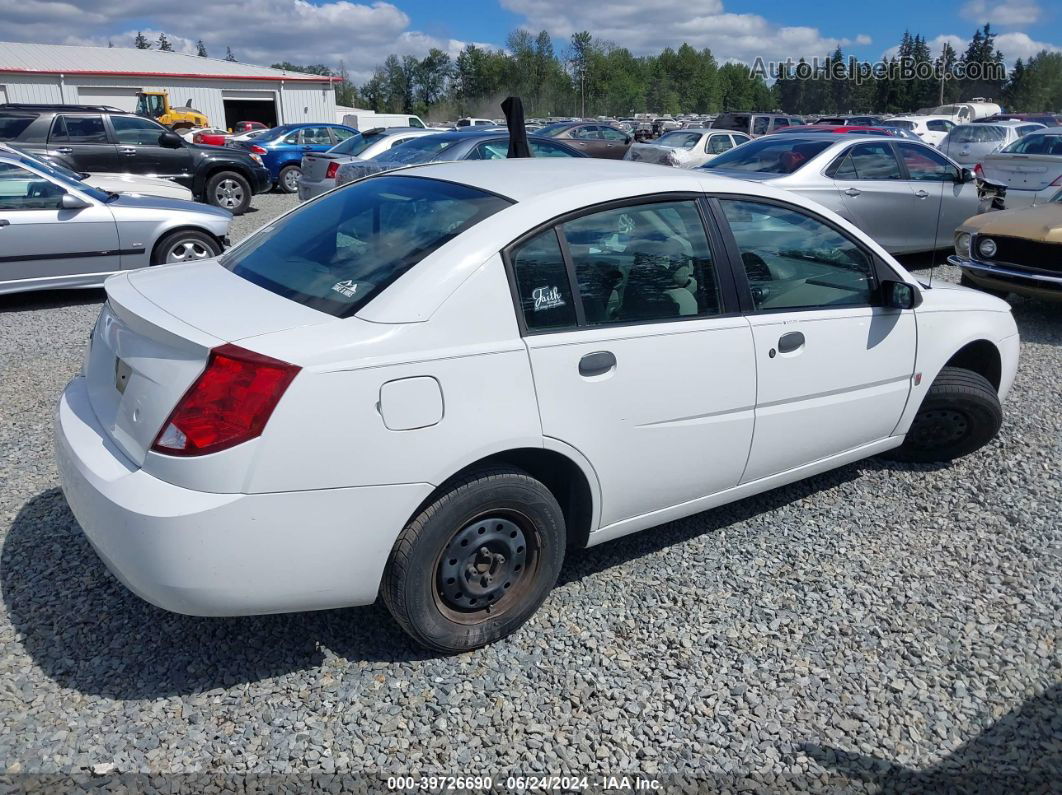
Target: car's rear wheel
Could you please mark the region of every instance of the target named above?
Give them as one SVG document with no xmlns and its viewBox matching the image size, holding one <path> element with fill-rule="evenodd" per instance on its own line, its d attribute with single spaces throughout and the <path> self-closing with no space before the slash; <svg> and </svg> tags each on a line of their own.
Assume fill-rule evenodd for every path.
<svg viewBox="0 0 1062 795">
<path fill-rule="evenodd" d="M 912 462 L 945 462 L 968 454 L 984 446 L 996 436 L 1002 424 L 1002 411 L 996 391 L 988 380 L 978 373 L 961 368 L 944 367 L 932 384 L 915 418 L 902 446 L 889 453 L 889 457 Z"/>
<path fill-rule="evenodd" d="M 181 263 L 208 259 L 218 256 L 222 250 L 222 246 L 211 236 L 204 232 L 193 230 L 178 230 L 163 237 L 156 246 L 152 254 L 152 265 Z"/>
<path fill-rule="evenodd" d="M 385 603 L 400 626 L 417 642 L 433 650 L 449 654 L 471 650 L 500 639 L 514 632 L 537 610 L 555 583 L 563 561 L 565 545 L 565 520 L 555 497 L 541 482 L 514 468 L 479 471 L 459 480 L 414 518 L 395 542 L 380 590 Z"/>
<path fill-rule="evenodd" d="M 212 175 L 207 182 L 206 191 L 206 199 L 209 204 L 228 210 L 235 215 L 242 215 L 250 206 L 252 192 L 249 182 L 241 175 L 235 172 L 223 171 Z"/>
<path fill-rule="evenodd" d="M 298 189 L 298 184 L 302 174 L 300 166 L 294 165 L 288 165 L 280 171 L 277 184 L 278 189 L 285 193 L 295 193 Z"/>
</svg>

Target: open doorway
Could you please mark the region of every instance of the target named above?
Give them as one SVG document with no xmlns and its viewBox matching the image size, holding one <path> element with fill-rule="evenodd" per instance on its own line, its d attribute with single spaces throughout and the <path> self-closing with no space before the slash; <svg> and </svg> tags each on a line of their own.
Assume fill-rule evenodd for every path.
<svg viewBox="0 0 1062 795">
<path fill-rule="evenodd" d="M 271 92 L 256 92 L 249 96 L 242 96 L 238 94 L 230 94 L 226 92 L 223 96 L 223 103 L 225 115 L 224 126 L 228 129 L 232 129 L 236 123 L 243 121 L 256 121 L 264 124 L 268 127 L 275 127 L 279 123 L 275 98 Z"/>
</svg>

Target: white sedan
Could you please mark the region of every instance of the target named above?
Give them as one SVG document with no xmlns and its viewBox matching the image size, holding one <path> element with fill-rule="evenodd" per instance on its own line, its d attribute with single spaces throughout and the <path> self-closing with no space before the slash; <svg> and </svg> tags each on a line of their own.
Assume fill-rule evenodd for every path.
<svg viewBox="0 0 1062 795">
<path fill-rule="evenodd" d="M 867 235 L 818 204 L 769 186 L 658 166 L 569 158 L 451 162 L 376 176 L 323 195 L 272 222 L 218 259 L 111 277 L 81 374 L 68 385 L 57 407 L 56 450 L 64 491 L 74 514 L 105 564 L 135 593 L 168 610 L 211 617 L 366 605 L 381 596 L 399 624 L 420 643 L 446 654 L 467 650 L 509 635 L 532 616 L 556 582 L 567 548 L 594 545 L 884 452 L 913 461 L 944 461 L 972 453 L 995 438 L 1017 365 L 1019 339 L 1008 303 L 953 284 L 923 287 Z"/>
<path fill-rule="evenodd" d="M 689 128 L 666 133 L 654 141 L 631 144 L 623 159 L 632 161 L 654 163 L 685 168 L 693 168 L 701 166 L 734 147 L 752 140 L 749 136 L 742 133 L 701 128 Z"/>
</svg>

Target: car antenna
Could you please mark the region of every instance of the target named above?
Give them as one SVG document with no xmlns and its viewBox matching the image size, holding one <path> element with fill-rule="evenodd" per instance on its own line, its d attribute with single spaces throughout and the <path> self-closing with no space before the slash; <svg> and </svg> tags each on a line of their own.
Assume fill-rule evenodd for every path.
<svg viewBox="0 0 1062 795">
<path fill-rule="evenodd" d="M 933 278 L 935 270 L 938 247 L 939 228 L 944 196 L 944 187 L 945 183 L 941 181 L 941 192 L 938 198 L 938 207 L 937 211 L 934 235 L 934 241 L 931 259 L 931 268 L 927 288 L 932 289 Z"/>
</svg>

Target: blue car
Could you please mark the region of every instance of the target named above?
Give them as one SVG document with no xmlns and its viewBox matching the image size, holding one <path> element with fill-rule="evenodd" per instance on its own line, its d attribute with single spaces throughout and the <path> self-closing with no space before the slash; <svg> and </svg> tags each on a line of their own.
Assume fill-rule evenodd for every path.
<svg viewBox="0 0 1062 795">
<path fill-rule="evenodd" d="M 250 140 L 229 143 L 233 147 L 241 148 L 259 156 L 270 173 L 274 186 L 284 193 L 296 193 L 301 175 L 301 161 L 304 154 L 310 152 L 324 152 L 357 133 L 357 129 L 337 124 L 308 124 L 289 124 L 278 126 Z"/>
</svg>

